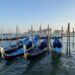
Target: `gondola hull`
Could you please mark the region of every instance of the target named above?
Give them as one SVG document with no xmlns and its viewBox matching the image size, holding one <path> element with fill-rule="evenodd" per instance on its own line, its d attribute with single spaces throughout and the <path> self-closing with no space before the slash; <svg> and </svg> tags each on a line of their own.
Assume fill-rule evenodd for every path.
<svg viewBox="0 0 75 75">
<path fill-rule="evenodd" d="M 12 56 L 6 56 L 6 54 L 4 58 L 6 61 L 10 61 L 15 59 L 16 58 L 24 55 L 24 53 L 22 53 Z"/>
<path fill-rule="evenodd" d="M 61 54 L 62 47 L 62 43 L 59 39 L 58 37 L 54 37 L 53 39 L 54 39 L 52 52 L 52 57 L 60 57 L 62 53 Z"/>
<path fill-rule="evenodd" d="M 5 53 L 11 53 L 23 47 L 23 45 L 19 45 L 21 46 L 17 46 L 8 50 L 5 51 Z"/>
<path fill-rule="evenodd" d="M 56 58 L 61 57 L 62 53 L 62 51 L 61 53 L 62 48 L 53 48 L 52 52 L 52 56 L 53 58 L 58 57 Z"/>
<path fill-rule="evenodd" d="M 32 41 L 29 41 L 28 44 L 26 45 L 26 48 L 28 49 L 24 50 L 24 48 L 17 49 L 16 51 L 10 53 L 6 53 L 4 54 L 4 58 L 5 60 L 9 61 L 18 57 L 20 57 L 20 56 L 24 56 L 24 54 L 26 54 L 26 53 L 31 51 L 31 49 L 34 49 L 35 46 L 33 46 Z M 36 41 L 36 40 L 34 40 L 37 44 L 38 40 Z M 25 52 L 24 52 L 25 51 Z"/>
<path fill-rule="evenodd" d="M 29 52 L 28 53 L 26 57 L 28 60 L 33 59 L 39 56 L 40 55 L 41 55 L 47 51 L 47 41 L 45 39 L 39 46 L 34 49 L 33 49 Z"/>
<path fill-rule="evenodd" d="M 27 38 L 21 42 L 24 42 L 20 44 L 18 41 L 18 44 L 13 46 L 12 44 L 11 48 L 3 48 L 4 52 L 4 53 L 9 54 L 18 50 L 19 49 L 23 48 L 24 43 L 26 45 L 29 39 L 30 38 Z M 0 57 L 1 55 L 1 50 L 0 52 Z"/>
<path fill-rule="evenodd" d="M 23 56 L 24 56 L 24 52 L 23 48 L 20 49 L 12 53 L 8 54 L 4 54 L 4 59 L 8 61 L 10 61 L 18 57 Z"/>
<path fill-rule="evenodd" d="M 27 57 L 26 55 L 27 60 L 31 60 L 34 59 L 43 54 L 47 51 L 47 48 L 45 48 L 45 49 L 39 52 L 31 54 L 32 53 L 28 53 Z"/>
<path fill-rule="evenodd" d="M 5 51 L 5 53 L 9 54 L 16 51 L 17 50 L 23 47 L 23 45 L 17 46 L 16 47 L 9 49 L 7 47 L 6 50 L 4 50 Z M 0 56 L 1 56 L 1 52 L 0 52 Z M 5 49 L 5 48 L 4 48 Z"/>
</svg>

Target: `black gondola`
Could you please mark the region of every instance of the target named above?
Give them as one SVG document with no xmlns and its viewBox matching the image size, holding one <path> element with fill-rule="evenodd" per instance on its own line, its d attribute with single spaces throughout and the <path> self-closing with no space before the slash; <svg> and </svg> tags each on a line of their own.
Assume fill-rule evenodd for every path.
<svg viewBox="0 0 75 75">
<path fill-rule="evenodd" d="M 56 38 L 52 38 L 54 39 L 53 43 L 52 56 L 53 57 L 60 57 L 62 53 L 61 52 L 62 48 L 62 44 L 59 39 L 58 37 L 54 37 Z"/>
<path fill-rule="evenodd" d="M 3 49 L 5 53 L 11 53 L 23 47 L 24 43 L 25 45 L 29 39 L 30 38 L 26 38 L 26 39 L 21 42 L 23 43 L 19 43 L 18 41 L 17 45 L 11 45 L 11 47 L 9 48 L 5 48 L 7 47 L 3 48 Z M 0 57 L 1 55 L 1 50 L 0 52 Z"/>
<path fill-rule="evenodd" d="M 24 56 L 24 49 L 22 48 L 19 49 L 11 53 L 5 53 L 3 54 L 3 58 L 8 61 L 16 58 L 16 57 L 23 56 Z M 32 42 L 33 41 L 29 41 L 26 46 L 27 50 L 26 48 L 26 52 L 29 52 L 32 48 L 36 47 L 34 46 L 33 45 L 33 42 L 35 43 L 34 45 L 36 44 L 37 42 L 38 44 L 38 38 L 37 40 L 35 36 L 34 41 Z M 26 53 L 25 52 L 25 54 L 26 54 Z"/>
<path fill-rule="evenodd" d="M 38 56 L 46 52 L 47 50 L 47 41 L 45 39 L 39 46 L 31 50 L 29 51 L 31 52 L 25 52 L 27 53 L 26 56 L 27 59 L 30 60 L 37 57 Z"/>
</svg>

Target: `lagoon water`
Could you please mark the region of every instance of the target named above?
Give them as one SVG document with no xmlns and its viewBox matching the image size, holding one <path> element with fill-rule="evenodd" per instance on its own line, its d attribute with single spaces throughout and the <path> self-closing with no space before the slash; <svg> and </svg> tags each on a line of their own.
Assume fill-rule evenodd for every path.
<svg viewBox="0 0 75 75">
<path fill-rule="evenodd" d="M 53 59 L 51 58 L 51 54 L 50 54 L 47 52 L 41 56 L 40 56 L 37 58 L 33 60 L 29 61 L 24 58 L 25 57 L 19 57 L 16 59 L 12 61 L 8 62 L 4 60 L 1 58 L 0 59 L 0 75 L 75 75 L 75 48 L 72 47 L 72 37 L 71 40 L 71 56 L 66 56 L 66 38 L 63 38 L 63 49 L 62 47 L 63 56 L 61 58 L 57 59 Z M 3 46 L 9 45 L 9 41 L 8 43 L 8 45 L 6 40 L 4 44 L 3 42 Z"/>
</svg>

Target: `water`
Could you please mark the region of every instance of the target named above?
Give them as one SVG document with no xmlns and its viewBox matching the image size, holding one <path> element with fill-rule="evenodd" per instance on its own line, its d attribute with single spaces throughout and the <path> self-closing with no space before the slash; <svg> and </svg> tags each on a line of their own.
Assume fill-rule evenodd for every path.
<svg viewBox="0 0 75 75">
<path fill-rule="evenodd" d="M 63 48 L 62 53 L 63 51 L 63 56 L 61 58 L 57 59 L 53 59 L 52 60 L 51 55 L 47 54 L 49 53 L 47 52 L 41 56 L 40 56 L 37 58 L 31 61 L 27 61 L 24 57 L 20 57 L 10 62 L 8 62 L 0 58 L 0 75 L 75 75 L 75 48 L 72 48 L 72 43 L 71 46 L 71 51 L 72 55 L 70 56 L 66 56 L 66 52 L 65 54 L 66 50 L 66 38 L 64 38 L 63 44 Z"/>
</svg>

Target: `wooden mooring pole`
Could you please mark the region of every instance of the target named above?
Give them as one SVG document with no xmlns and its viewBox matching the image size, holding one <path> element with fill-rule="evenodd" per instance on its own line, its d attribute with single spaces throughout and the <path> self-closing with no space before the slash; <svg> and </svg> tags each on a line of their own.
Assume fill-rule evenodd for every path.
<svg viewBox="0 0 75 75">
<path fill-rule="evenodd" d="M 33 26 L 31 24 L 31 31 L 32 43 L 33 41 L 33 35 L 34 37 L 33 30 Z"/>
<path fill-rule="evenodd" d="M 52 50 L 51 40 L 52 36 L 51 38 L 51 33 L 52 29 L 50 27 L 50 47 Z"/>
<path fill-rule="evenodd" d="M 3 29 L 1 29 L 1 40 L 2 38 L 1 42 L 1 46 L 3 46 Z"/>
<path fill-rule="evenodd" d="M 39 45 L 41 43 L 40 40 L 42 32 L 41 24 L 40 23 L 39 34 Z"/>
<path fill-rule="evenodd" d="M 69 56 L 71 54 L 70 43 L 70 23 L 68 23 L 69 35 Z"/>
<path fill-rule="evenodd" d="M 73 33 L 72 31 L 73 35 L 72 33 L 73 37 L 73 49 L 74 47 L 74 26 L 73 29 Z"/>
<path fill-rule="evenodd" d="M 49 30 L 50 32 L 49 28 L 49 24 L 47 29 L 48 33 L 48 52 L 50 49 L 50 35 Z"/>
<path fill-rule="evenodd" d="M 62 25 L 61 32 L 61 42 L 63 42 L 63 27 Z"/>
<path fill-rule="evenodd" d="M 28 27 L 28 32 L 27 36 L 28 38 L 30 34 L 29 29 Z"/>
<path fill-rule="evenodd" d="M 16 43 L 18 44 L 19 38 L 19 29 L 17 25 L 16 27 L 16 39 L 17 37 Z M 18 45 L 17 45 L 17 46 L 18 46 Z"/>
<path fill-rule="evenodd" d="M 66 53 L 67 55 L 71 55 L 70 43 L 70 23 L 68 23 L 67 35 L 67 48 Z"/>
<path fill-rule="evenodd" d="M 9 40 L 9 47 L 11 47 L 11 37 L 10 28 L 9 30 L 9 37 L 10 35 Z"/>
<path fill-rule="evenodd" d="M 68 53 L 68 28 L 67 30 L 67 44 L 66 48 L 67 46 L 66 53 L 67 55 Z"/>
</svg>

